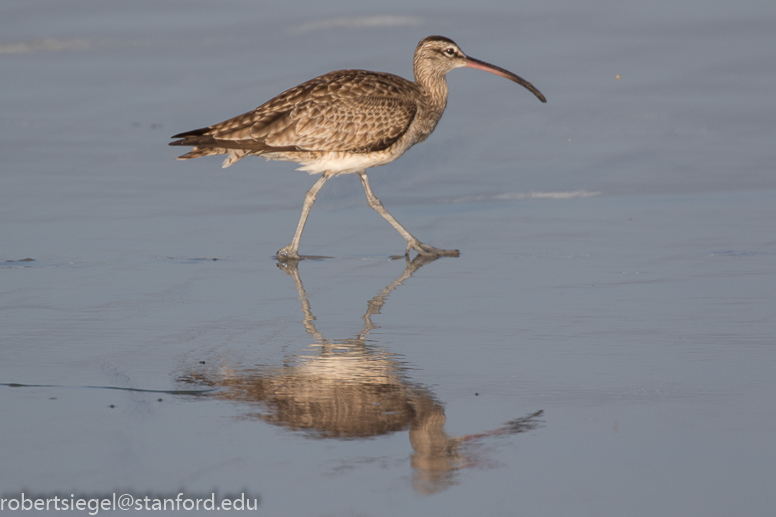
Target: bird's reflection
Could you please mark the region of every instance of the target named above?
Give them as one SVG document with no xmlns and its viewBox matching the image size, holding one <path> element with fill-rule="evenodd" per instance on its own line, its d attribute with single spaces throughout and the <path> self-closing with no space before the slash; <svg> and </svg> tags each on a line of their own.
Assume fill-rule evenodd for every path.
<svg viewBox="0 0 776 517">
<path fill-rule="evenodd" d="M 327 339 L 317 330 L 313 313 L 299 273 L 297 260 L 278 263 L 279 267 L 293 278 L 302 306 L 304 328 L 316 341 L 306 352 L 287 357 L 281 366 L 258 365 L 246 368 L 201 366 L 186 372 L 180 381 L 219 388 L 212 396 L 248 404 L 253 408 L 246 416 L 319 438 L 355 439 L 373 437 L 409 428 L 409 437 L 412 448 L 413 486 L 418 492 L 431 493 L 442 490 L 455 483 L 455 472 L 465 467 L 478 466 L 481 461 L 470 446 L 487 437 L 518 433 L 537 428 L 542 411 L 512 421 L 495 430 L 458 437 L 450 437 L 443 428 L 446 419 L 442 405 L 428 388 L 413 382 L 407 376 L 408 366 L 402 356 L 389 352 L 367 340 L 367 335 L 376 327 L 371 317 L 379 313 L 389 294 L 407 280 L 422 266 L 434 261 L 436 257 L 419 256 L 407 262 L 404 271 L 367 303 L 363 327 L 357 337 L 341 340 Z"/>
</svg>

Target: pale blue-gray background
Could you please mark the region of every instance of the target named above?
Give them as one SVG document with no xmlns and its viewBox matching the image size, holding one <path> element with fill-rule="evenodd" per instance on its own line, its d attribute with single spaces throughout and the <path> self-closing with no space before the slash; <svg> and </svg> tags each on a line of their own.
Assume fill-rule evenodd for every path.
<svg viewBox="0 0 776 517">
<path fill-rule="evenodd" d="M 369 516 L 413 515 L 770 516 L 776 511 L 776 92 L 776 5 L 771 1 L 543 2 L 364 2 L 146 1 L 125 2 L 4 0 L 0 10 L 0 382 L 67 387 L 0 387 L 0 493 L 154 493 L 247 491 L 261 496 L 260 515 Z M 478 433 L 543 408 L 542 426 L 523 434 L 482 440 L 477 464 L 456 473 L 452 485 L 429 496 L 414 490 L 407 431 L 365 440 L 318 440 L 244 416 L 257 408 L 215 398 L 82 388 L 98 385 L 172 391 L 200 361 L 236 368 L 275 364 L 313 351 L 292 278 L 278 270 L 271 255 L 290 240 L 304 193 L 314 180 L 289 164 L 249 158 L 223 172 L 216 157 L 176 163 L 168 136 L 241 114 L 301 81 L 337 68 L 367 68 L 411 76 L 411 56 L 418 39 L 431 34 L 451 36 L 469 54 L 513 71 L 535 84 L 549 98 L 546 106 L 510 81 L 469 69 L 451 72 L 449 108 L 431 139 L 369 176 L 377 194 L 397 218 L 426 243 L 461 249 L 461 257 L 427 264 L 389 296 L 368 339 L 371 346 L 399 356 L 408 379 L 445 404 L 448 435 Z M 366 206 L 358 180 L 344 176 L 325 185 L 311 216 L 300 251 L 335 257 L 299 265 L 319 331 L 330 339 L 349 339 L 361 331 L 367 302 L 401 273 L 405 263 L 387 259 L 405 248 L 402 238 Z"/>
</svg>

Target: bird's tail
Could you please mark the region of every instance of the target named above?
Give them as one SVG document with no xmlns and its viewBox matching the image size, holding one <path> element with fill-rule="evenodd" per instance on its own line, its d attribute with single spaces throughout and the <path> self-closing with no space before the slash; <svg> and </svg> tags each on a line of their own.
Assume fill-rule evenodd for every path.
<svg viewBox="0 0 776 517">
<path fill-rule="evenodd" d="M 234 149 L 212 146 L 215 142 L 212 136 L 207 134 L 212 128 L 202 128 L 174 135 L 172 138 L 182 138 L 178 140 L 168 143 L 172 146 L 187 145 L 195 145 L 194 149 L 176 158 L 178 160 L 186 160 L 205 156 L 227 154 L 227 158 L 222 162 L 222 169 L 230 166 L 249 154 L 249 150 L 239 149 Z"/>
<path fill-rule="evenodd" d="M 214 147 L 196 148 L 176 158 L 178 160 L 186 160 L 205 156 L 227 154 L 227 155 L 222 164 L 223 169 L 232 165 L 249 154 L 249 152 L 245 150 L 220 148 Z"/>
</svg>

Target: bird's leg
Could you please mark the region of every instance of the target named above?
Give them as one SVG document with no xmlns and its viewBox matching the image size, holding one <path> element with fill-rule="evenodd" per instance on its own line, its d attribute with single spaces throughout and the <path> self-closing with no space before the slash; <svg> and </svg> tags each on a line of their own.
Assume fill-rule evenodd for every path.
<svg viewBox="0 0 776 517">
<path fill-rule="evenodd" d="M 299 259 L 298 251 L 302 234 L 311 208 L 315 201 L 319 191 L 327 180 L 334 175 L 329 171 L 325 171 L 314 185 L 310 188 L 306 194 L 299 222 L 291 244 L 288 245 L 277 252 L 278 260 L 293 259 Z"/>
<path fill-rule="evenodd" d="M 358 173 L 365 191 L 368 203 L 373 209 L 391 224 L 402 236 L 407 242 L 407 247 L 404 255 L 408 256 L 411 248 L 417 251 L 419 255 L 430 256 L 459 256 L 459 250 L 449 250 L 439 249 L 421 242 L 404 228 L 384 207 L 382 203 L 374 194 L 369 183 L 365 171 L 359 171 Z"/>
</svg>

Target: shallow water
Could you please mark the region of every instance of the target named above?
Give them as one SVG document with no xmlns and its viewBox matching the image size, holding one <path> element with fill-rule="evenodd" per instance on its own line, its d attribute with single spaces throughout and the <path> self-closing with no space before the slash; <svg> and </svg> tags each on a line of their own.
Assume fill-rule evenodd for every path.
<svg viewBox="0 0 776 517">
<path fill-rule="evenodd" d="M 0 47 L 3 152 L 0 156 L 0 408 L 0 493 L 108 495 L 114 491 L 158 495 L 247 493 L 260 499 L 258 511 L 268 515 L 772 515 L 775 508 L 776 284 L 776 146 L 775 9 L 771 2 L 664 2 L 634 5 L 558 2 L 510 3 L 406 2 L 387 8 L 346 2 L 295 4 L 259 9 L 254 2 L 140 2 L 110 6 L 80 1 L 3 2 Z M 437 33 L 454 38 L 469 54 L 513 71 L 535 84 L 548 98 L 546 106 L 514 83 L 469 69 L 451 72 L 448 110 L 432 137 L 392 164 L 369 171 L 374 191 L 399 220 L 426 243 L 461 250 L 461 256 L 422 263 L 390 258 L 404 250 L 404 240 L 367 206 L 357 177 L 339 177 L 323 187 L 304 234 L 301 252 L 333 258 L 300 262 L 298 269 L 278 266 L 271 256 L 292 237 L 303 196 L 314 180 L 289 164 L 249 158 L 224 171 L 216 157 L 177 163 L 168 136 L 238 115 L 307 78 L 339 68 L 366 68 L 411 75 L 411 53 L 421 37 Z"/>
</svg>

